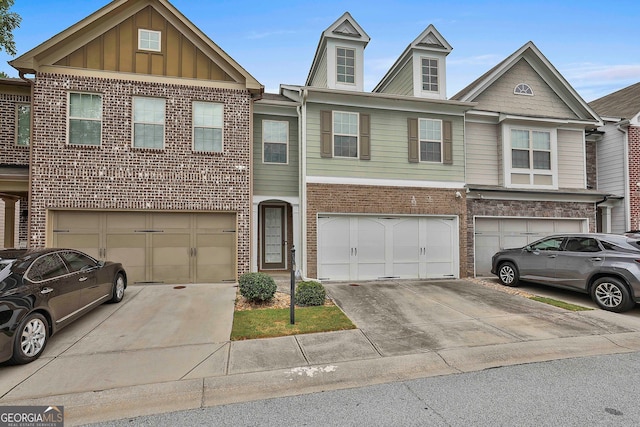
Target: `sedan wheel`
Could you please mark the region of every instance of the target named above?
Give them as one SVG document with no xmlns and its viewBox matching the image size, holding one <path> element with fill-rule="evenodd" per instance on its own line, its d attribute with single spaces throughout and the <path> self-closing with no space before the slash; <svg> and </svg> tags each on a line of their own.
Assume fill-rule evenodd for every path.
<svg viewBox="0 0 640 427">
<path fill-rule="evenodd" d="M 621 312 L 626 311 L 634 307 L 635 303 L 631 298 L 629 292 L 624 284 L 618 279 L 604 277 L 606 278 L 597 279 L 592 288 L 591 293 L 592 298 L 597 305 L 606 310 L 616 312 Z"/>
<path fill-rule="evenodd" d="M 122 301 L 125 292 L 126 282 L 124 276 L 119 272 L 114 279 L 112 298 L 109 302 L 116 303 Z"/>
<path fill-rule="evenodd" d="M 502 284 L 507 286 L 514 287 L 518 285 L 519 279 L 517 270 L 514 264 L 508 262 L 504 262 L 499 268 L 498 272 L 498 276 Z"/>
<path fill-rule="evenodd" d="M 14 341 L 14 349 L 12 361 L 17 364 L 21 364 L 28 363 L 38 358 L 42 353 L 46 345 L 48 336 L 48 324 L 46 319 L 41 314 L 35 313 L 26 317 L 20 325 Z"/>
</svg>

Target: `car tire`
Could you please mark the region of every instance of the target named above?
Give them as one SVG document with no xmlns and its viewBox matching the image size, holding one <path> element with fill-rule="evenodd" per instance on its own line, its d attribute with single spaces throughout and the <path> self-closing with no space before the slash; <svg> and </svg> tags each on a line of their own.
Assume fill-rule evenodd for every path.
<svg viewBox="0 0 640 427">
<path fill-rule="evenodd" d="M 594 302 L 601 308 L 608 311 L 617 312 L 622 312 L 627 311 L 634 307 L 635 303 L 630 294 L 628 289 L 624 283 L 618 279 L 613 277 L 603 277 L 596 280 L 591 287 L 591 296 Z"/>
<path fill-rule="evenodd" d="M 25 364 L 36 360 L 43 352 L 48 341 L 49 333 L 49 327 L 48 322 L 42 314 L 38 313 L 32 313 L 25 317 L 19 325 L 14 338 L 13 354 L 10 362 L 14 364 Z"/>
<path fill-rule="evenodd" d="M 119 303 L 123 299 L 126 286 L 126 279 L 122 273 L 118 273 L 115 277 L 113 282 L 112 297 L 109 301 L 111 303 Z"/>
<path fill-rule="evenodd" d="M 504 262 L 499 266 L 498 271 L 498 277 L 501 283 L 506 286 L 513 287 L 517 286 L 519 283 L 519 274 L 517 269 L 513 263 L 509 262 Z"/>
</svg>

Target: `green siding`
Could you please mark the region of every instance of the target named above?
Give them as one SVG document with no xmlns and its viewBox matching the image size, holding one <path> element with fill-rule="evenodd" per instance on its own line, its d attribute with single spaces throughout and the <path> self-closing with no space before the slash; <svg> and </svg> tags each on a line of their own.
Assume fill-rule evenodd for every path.
<svg viewBox="0 0 640 427">
<path fill-rule="evenodd" d="M 299 190 L 299 157 L 298 126 L 297 117 L 282 117 L 284 116 L 254 114 L 254 132 L 253 175 L 254 195 L 267 195 L 297 197 Z M 262 120 L 289 121 L 289 131 L 288 164 L 283 164 L 263 163 Z"/>
<path fill-rule="evenodd" d="M 409 60 L 403 67 L 400 71 L 382 92 L 383 93 L 396 94 L 400 95 L 413 96 L 414 92 L 413 83 L 413 65 L 412 60 Z"/>
<path fill-rule="evenodd" d="M 307 176 L 364 178 L 371 179 L 406 180 L 451 181 L 464 182 L 463 117 L 434 114 L 422 114 L 385 110 L 309 104 L 307 112 Z M 371 127 L 370 131 L 371 151 L 371 160 L 336 158 L 320 158 L 320 110 L 333 110 L 357 112 L 370 114 Z M 447 165 L 423 162 L 422 163 L 408 163 L 408 136 L 407 121 L 408 117 L 431 118 L 452 121 L 453 135 L 453 165 Z"/>
</svg>

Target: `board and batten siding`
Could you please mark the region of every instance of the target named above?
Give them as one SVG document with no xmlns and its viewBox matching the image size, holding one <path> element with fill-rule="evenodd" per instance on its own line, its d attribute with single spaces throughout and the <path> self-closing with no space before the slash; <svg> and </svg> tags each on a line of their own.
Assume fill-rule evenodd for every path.
<svg viewBox="0 0 640 427">
<path fill-rule="evenodd" d="M 586 167 L 585 164 L 585 152 L 584 131 L 564 130 L 558 129 L 557 134 L 558 160 L 558 188 L 571 188 L 586 189 L 585 174 Z"/>
<path fill-rule="evenodd" d="M 409 96 L 414 96 L 413 79 L 413 69 L 412 62 L 410 59 L 402 68 L 399 72 L 381 92 L 385 93 Z"/>
<path fill-rule="evenodd" d="M 364 178 L 371 179 L 459 182 L 464 182 L 463 117 L 432 114 L 422 114 L 397 111 L 313 104 L 309 104 L 307 112 L 307 176 Z M 321 134 L 320 129 L 320 111 L 334 111 L 355 112 L 370 115 L 370 160 L 361 160 L 357 158 L 322 158 L 320 151 Z M 407 119 L 411 117 L 447 120 L 452 122 L 453 147 L 452 145 L 453 164 L 449 165 L 429 162 L 408 163 L 408 125 Z"/>
<path fill-rule="evenodd" d="M 625 153 L 624 146 L 625 142 L 623 133 L 618 131 L 616 125 L 612 124 L 607 124 L 604 128 L 605 132 L 601 140 L 597 142 L 597 187 L 600 191 L 618 196 L 625 196 L 625 191 L 624 173 Z M 625 209 L 625 205 L 622 203 L 611 210 L 611 233 L 623 233 L 627 231 Z"/>
<path fill-rule="evenodd" d="M 501 151 L 498 138 L 498 126 L 491 124 L 467 122 L 466 127 L 466 149 L 467 171 L 467 181 L 469 184 L 492 185 L 501 185 L 500 174 L 501 176 L 501 169 L 499 161 L 499 155 Z"/>
<path fill-rule="evenodd" d="M 253 141 L 254 146 L 253 155 L 253 189 L 254 195 L 270 195 L 286 197 L 297 197 L 299 192 L 299 161 L 298 124 L 297 117 L 269 116 L 271 115 L 254 114 L 254 120 Z M 289 124 L 289 134 L 287 160 L 288 164 L 263 163 L 263 149 L 262 124 L 263 120 L 282 121 L 287 121 Z"/>
<path fill-rule="evenodd" d="M 528 116 L 567 118 L 576 118 L 577 116 L 543 79 L 534 71 L 526 60 L 522 59 L 473 101 L 479 103 L 475 109 Z M 533 91 L 533 96 L 513 94 L 515 87 L 523 82 L 529 85 Z"/>
</svg>

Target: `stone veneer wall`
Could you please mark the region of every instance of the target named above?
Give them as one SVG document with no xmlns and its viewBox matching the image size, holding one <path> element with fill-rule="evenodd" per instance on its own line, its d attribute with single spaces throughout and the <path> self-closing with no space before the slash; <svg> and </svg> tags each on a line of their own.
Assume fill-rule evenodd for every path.
<svg viewBox="0 0 640 427">
<path fill-rule="evenodd" d="M 465 255 L 467 251 L 466 245 L 467 227 L 465 194 L 464 189 L 417 188 L 321 184 L 307 184 L 307 275 L 312 278 L 317 277 L 317 213 L 385 214 L 396 215 L 458 215 L 460 251 L 460 277 L 464 277 L 467 270 Z M 463 197 L 456 198 L 455 192 L 459 190 Z"/>
<path fill-rule="evenodd" d="M 629 172 L 630 216 L 631 229 L 636 230 L 640 230 L 640 186 L 637 185 L 640 183 L 640 126 L 629 126 L 628 131 L 628 147 L 629 151 L 628 168 Z"/>
<path fill-rule="evenodd" d="M 586 167 L 586 171 L 587 189 L 597 189 L 597 146 L 595 141 L 586 141 L 586 157 L 585 161 Z"/>
<path fill-rule="evenodd" d="M 587 218 L 589 222 L 589 232 L 596 232 L 596 209 L 594 203 L 559 202 L 551 201 L 529 201 L 478 199 L 468 200 L 467 229 L 467 270 L 466 274 L 470 277 L 474 277 L 474 218 L 478 216 L 509 217 L 538 218 L 542 219 L 567 218 Z"/>
<path fill-rule="evenodd" d="M 34 87 L 33 128 L 29 247 L 41 247 L 46 245 L 46 214 L 48 209 L 57 208 L 106 210 L 172 211 L 220 211 L 237 213 L 238 275 L 250 270 L 250 221 L 251 213 L 250 182 L 250 144 L 251 100 L 248 91 L 206 88 L 198 86 L 154 83 L 52 74 L 38 74 Z M 71 146 L 66 143 L 67 103 L 69 91 L 78 91 L 103 94 L 102 142 L 100 146 Z M 132 96 L 152 96 L 166 99 L 165 128 L 165 149 L 132 149 Z M 194 100 L 219 102 L 224 104 L 223 153 L 193 153 L 192 148 L 192 104 Z"/>
<path fill-rule="evenodd" d="M 27 87 L 25 95 L 15 94 L 0 93 L 0 165 L 10 165 L 29 166 L 29 147 L 21 146 L 16 146 L 16 105 L 21 104 L 30 104 L 30 99 L 29 90 Z"/>
</svg>

